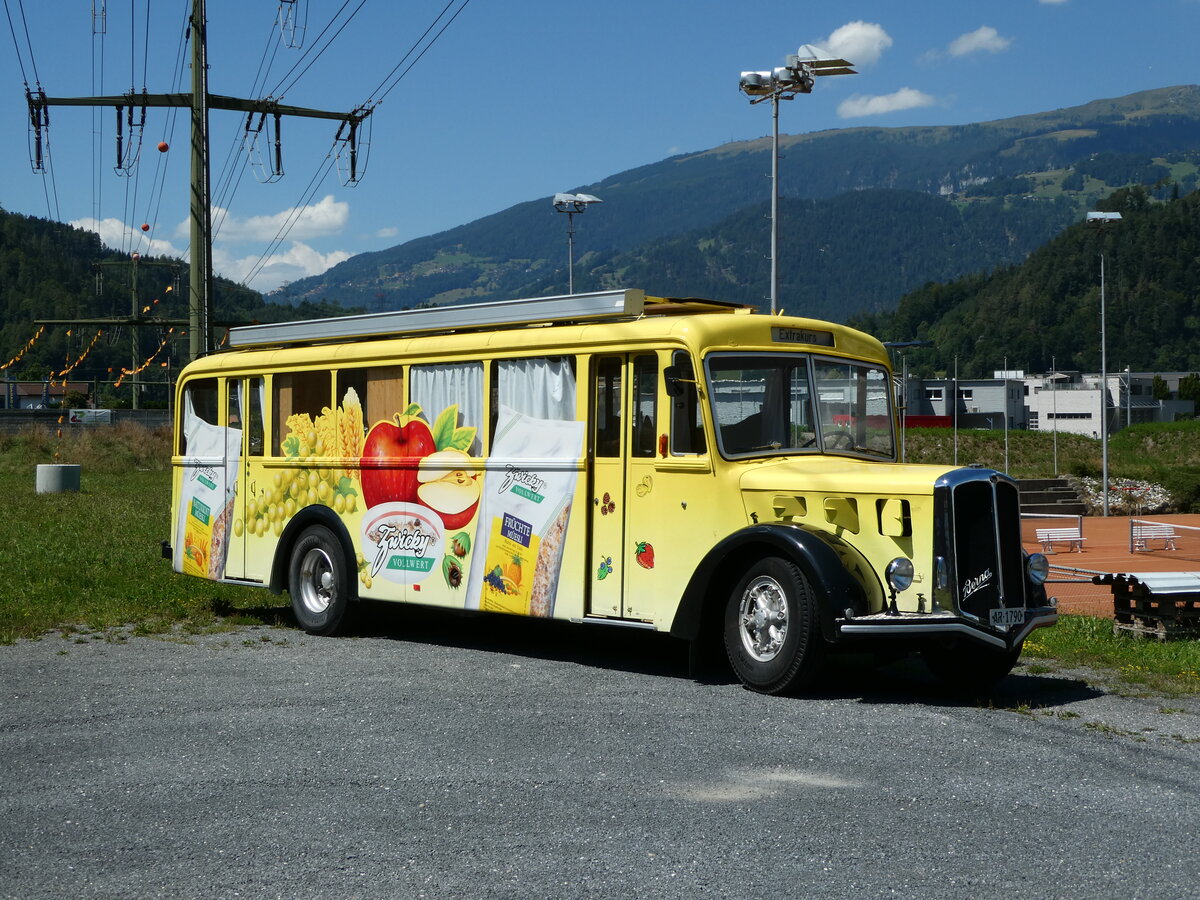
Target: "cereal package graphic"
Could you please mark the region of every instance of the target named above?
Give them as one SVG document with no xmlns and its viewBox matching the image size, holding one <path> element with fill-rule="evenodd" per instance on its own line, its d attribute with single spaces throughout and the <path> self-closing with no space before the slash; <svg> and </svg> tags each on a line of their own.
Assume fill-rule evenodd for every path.
<svg viewBox="0 0 1200 900">
<path fill-rule="evenodd" d="M 468 607 L 541 616 L 553 616 L 564 547 L 584 435 L 584 422 L 537 419 L 503 406 L 499 410 L 497 433 L 491 456 L 499 465 L 486 471 L 476 543 L 483 542 L 483 552 L 477 552 L 471 568 Z"/>
</svg>

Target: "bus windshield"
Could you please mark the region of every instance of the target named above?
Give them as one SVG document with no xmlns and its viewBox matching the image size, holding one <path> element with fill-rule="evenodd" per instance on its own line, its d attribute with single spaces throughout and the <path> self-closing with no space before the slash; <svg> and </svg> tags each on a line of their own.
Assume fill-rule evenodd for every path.
<svg viewBox="0 0 1200 900">
<path fill-rule="evenodd" d="M 822 452 L 895 459 L 889 380 L 885 368 L 860 362 L 813 357 L 803 354 L 714 354 L 707 359 L 709 394 L 721 452 L 726 458 L 769 453 Z"/>
</svg>

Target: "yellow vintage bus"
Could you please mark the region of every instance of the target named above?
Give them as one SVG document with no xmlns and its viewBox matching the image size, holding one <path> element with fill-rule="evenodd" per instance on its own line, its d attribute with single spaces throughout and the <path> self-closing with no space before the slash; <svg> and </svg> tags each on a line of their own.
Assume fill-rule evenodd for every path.
<svg viewBox="0 0 1200 900">
<path fill-rule="evenodd" d="M 777 692 L 812 682 L 826 653 L 836 647 L 919 649 L 936 673 L 954 682 L 984 686 L 1010 671 L 1030 630 L 1056 622 L 1056 607 L 1045 593 L 1046 559 L 1021 547 L 1017 484 L 987 469 L 906 465 L 897 460 L 891 368 L 879 341 L 844 326 L 704 300 L 655 298 L 630 290 L 232 328 L 229 349 L 194 362 L 178 377 L 170 541 L 163 546 L 177 573 L 289 592 L 295 619 L 310 634 L 335 634 L 364 598 L 668 631 L 703 653 L 722 644 L 737 675 L 756 691 Z"/>
</svg>

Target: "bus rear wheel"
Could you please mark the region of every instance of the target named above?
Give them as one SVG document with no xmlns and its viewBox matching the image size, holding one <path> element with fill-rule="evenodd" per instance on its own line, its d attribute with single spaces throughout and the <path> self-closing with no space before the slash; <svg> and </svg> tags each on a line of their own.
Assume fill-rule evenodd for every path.
<svg viewBox="0 0 1200 900">
<path fill-rule="evenodd" d="M 776 557 L 768 557 L 754 564 L 737 583 L 726 605 L 724 621 L 724 637 L 727 654 L 736 673 L 745 685 L 757 691 L 774 694 L 804 686 L 812 680 L 822 661 L 825 649 L 819 627 L 815 594 L 807 578 L 795 563 Z"/>
<path fill-rule="evenodd" d="M 346 619 L 350 586 L 347 563 L 340 543 L 329 529 L 321 525 L 313 525 L 304 531 L 293 546 L 289 569 L 289 591 L 294 615 L 301 628 L 310 634 L 329 635 L 338 633 Z"/>
</svg>

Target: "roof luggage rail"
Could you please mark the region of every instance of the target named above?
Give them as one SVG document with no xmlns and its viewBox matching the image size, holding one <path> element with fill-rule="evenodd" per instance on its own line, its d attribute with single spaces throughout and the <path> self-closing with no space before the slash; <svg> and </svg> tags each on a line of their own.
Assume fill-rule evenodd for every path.
<svg viewBox="0 0 1200 900">
<path fill-rule="evenodd" d="M 628 319 L 649 315 L 728 312 L 750 309 L 741 305 L 695 298 L 648 298 L 641 289 L 620 290 L 394 311 L 289 322 L 234 327 L 229 330 L 228 347 L 236 349 L 453 332 L 460 332 L 533 325 Z"/>
</svg>

